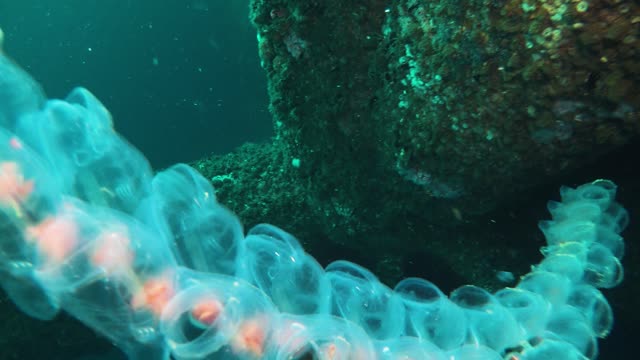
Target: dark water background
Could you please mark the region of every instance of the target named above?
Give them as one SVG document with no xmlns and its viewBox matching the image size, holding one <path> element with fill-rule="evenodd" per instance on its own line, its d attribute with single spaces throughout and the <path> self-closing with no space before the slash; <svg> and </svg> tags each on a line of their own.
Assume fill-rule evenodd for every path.
<svg viewBox="0 0 640 360">
<path fill-rule="evenodd" d="M 99 98 L 112 113 L 116 129 L 144 153 L 156 169 L 176 163 L 191 161 L 211 153 L 225 153 L 246 141 L 265 141 L 270 137 L 272 127 L 267 108 L 266 78 L 260 66 L 256 48 L 256 34 L 248 20 L 248 0 L 0 0 L 0 25 L 5 33 L 5 50 L 38 81 L 42 84 L 49 97 L 62 98 L 75 86 L 86 87 Z"/>
</svg>

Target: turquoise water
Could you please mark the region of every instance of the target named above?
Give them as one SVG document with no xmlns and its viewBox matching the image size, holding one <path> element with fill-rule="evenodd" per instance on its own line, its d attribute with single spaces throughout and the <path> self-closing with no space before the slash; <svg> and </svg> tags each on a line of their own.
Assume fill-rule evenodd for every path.
<svg viewBox="0 0 640 360">
<path fill-rule="evenodd" d="M 90 89 L 103 100 L 114 116 L 116 128 L 145 153 L 155 167 L 163 167 L 179 161 L 191 161 L 211 153 L 226 153 L 245 141 L 265 141 L 271 134 L 272 125 L 267 109 L 266 79 L 260 67 L 256 48 L 255 33 L 248 20 L 248 1 L 117 0 L 109 1 L 1 0 L 0 5 L 0 23 L 5 33 L 7 52 L 39 81 L 49 96 L 63 98 L 72 86 L 80 84 Z"/>
</svg>

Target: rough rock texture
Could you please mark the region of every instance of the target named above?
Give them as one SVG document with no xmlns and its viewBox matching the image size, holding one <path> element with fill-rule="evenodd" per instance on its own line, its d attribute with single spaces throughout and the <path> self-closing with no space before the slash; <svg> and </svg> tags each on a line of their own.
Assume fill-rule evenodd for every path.
<svg viewBox="0 0 640 360">
<path fill-rule="evenodd" d="M 242 159 L 221 158 L 198 167 L 206 175 L 216 179 L 235 170 L 243 183 L 217 183 L 219 196 L 249 224 L 270 220 L 299 236 L 314 255 L 331 245 L 366 257 L 372 267 L 385 280 L 391 282 L 404 274 L 416 251 L 425 251 L 466 280 L 488 284 L 494 258 L 504 259 L 510 240 L 489 240 L 475 235 L 492 210 L 511 207 L 531 194 L 527 191 L 586 165 L 640 134 L 638 86 L 640 82 L 639 53 L 640 6 L 634 1 L 512 0 L 423 1 L 293 0 L 253 0 L 250 15 L 258 33 L 260 55 L 267 75 L 276 136 L 272 144 L 236 154 Z M 511 241 L 512 257 L 520 264 L 521 241 Z M 271 158 L 267 166 L 259 163 Z"/>
</svg>

